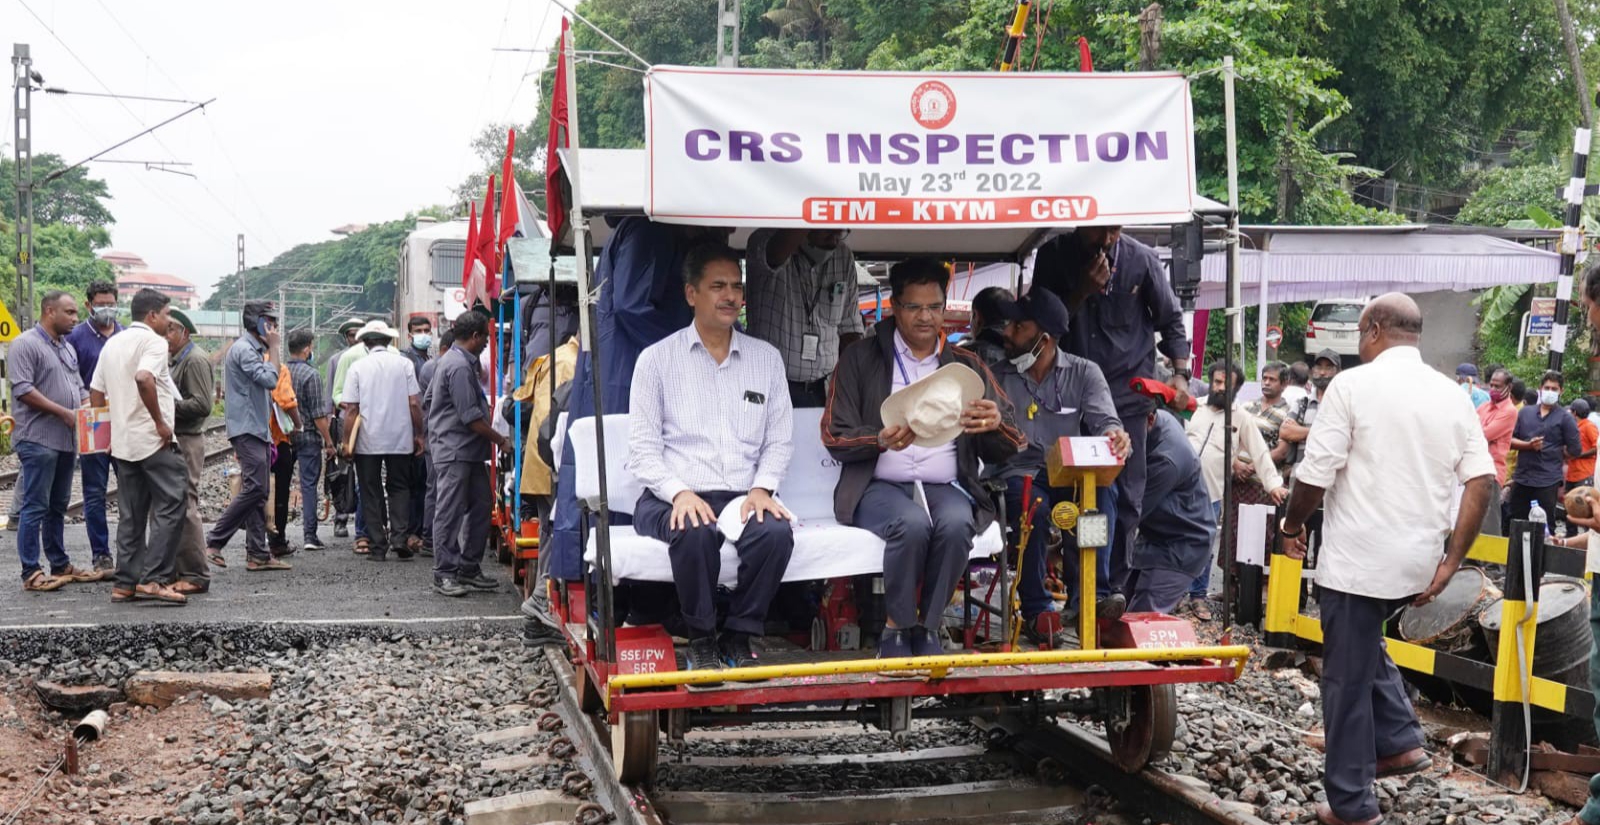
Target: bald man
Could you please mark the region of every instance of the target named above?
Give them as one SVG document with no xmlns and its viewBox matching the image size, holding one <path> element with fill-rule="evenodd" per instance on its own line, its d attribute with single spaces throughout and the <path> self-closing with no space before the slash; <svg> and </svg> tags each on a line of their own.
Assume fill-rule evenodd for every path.
<svg viewBox="0 0 1600 825">
<path fill-rule="evenodd" d="M 1323 536 L 1316 573 L 1324 641 L 1323 709 L 1326 734 L 1325 771 L 1326 803 L 1318 804 L 1317 817 L 1323 825 L 1372 824 L 1383 820 L 1373 788 L 1374 779 L 1418 772 L 1432 765 L 1400 675 L 1383 647 L 1383 623 L 1407 603 L 1424 605 L 1436 597 L 1460 565 L 1477 535 L 1494 486 L 1494 466 L 1474 411 L 1460 402 L 1460 388 L 1422 361 L 1418 347 L 1423 324 L 1420 311 L 1409 297 L 1393 292 L 1370 302 L 1359 321 L 1359 351 L 1365 367 L 1340 374 L 1329 385 L 1309 434 L 1281 531 L 1285 554 L 1297 559 L 1305 557 L 1305 521 L 1321 503 L 1325 505 Z M 1450 517 L 1452 495 L 1458 483 L 1466 486 L 1453 527 Z"/>
</svg>

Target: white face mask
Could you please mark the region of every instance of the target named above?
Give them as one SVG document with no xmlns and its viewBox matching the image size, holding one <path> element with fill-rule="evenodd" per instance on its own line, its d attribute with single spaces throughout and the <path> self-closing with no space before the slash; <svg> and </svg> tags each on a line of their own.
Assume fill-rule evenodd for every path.
<svg viewBox="0 0 1600 825">
<path fill-rule="evenodd" d="M 1559 402 L 1559 391 L 1555 390 L 1541 390 L 1539 394 L 1539 400 L 1542 406 L 1556 406 Z"/>
<path fill-rule="evenodd" d="M 1009 359 L 1018 372 L 1026 372 L 1036 363 L 1043 346 L 1045 336 L 1041 334 L 1031 349 L 1027 352 L 1013 358 Z"/>
</svg>

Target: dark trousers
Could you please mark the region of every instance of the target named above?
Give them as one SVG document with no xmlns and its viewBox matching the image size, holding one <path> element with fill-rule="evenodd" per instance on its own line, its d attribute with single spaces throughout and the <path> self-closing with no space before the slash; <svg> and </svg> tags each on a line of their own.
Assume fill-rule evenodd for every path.
<svg viewBox="0 0 1600 825">
<path fill-rule="evenodd" d="M 40 568 L 41 545 L 52 575 L 63 573 L 70 565 L 64 539 L 65 515 L 70 502 L 71 484 L 76 457 L 74 452 L 57 450 L 33 442 L 19 441 L 13 445 L 21 464 L 15 497 L 20 503 L 17 545 L 24 582 Z"/>
<path fill-rule="evenodd" d="M 1591 648 L 1590 667 L 1591 690 L 1600 695 L 1600 588 L 1595 588 L 1591 593 L 1590 605 L 1591 619 L 1591 630 L 1594 642 Z M 1589 785 L 1590 798 L 1579 813 L 1579 819 L 1587 825 L 1600 825 L 1600 774 L 1591 778 Z M 1600 733 L 1600 705 L 1596 705 L 1593 722 L 1598 733 Z"/>
<path fill-rule="evenodd" d="M 322 446 L 320 440 L 315 442 L 305 442 L 295 446 L 301 492 L 302 522 L 302 531 L 305 542 L 310 543 L 318 541 L 318 490 L 323 464 Z"/>
<path fill-rule="evenodd" d="M 274 522 L 275 528 L 269 537 L 269 543 L 274 554 L 282 554 L 288 547 L 287 533 L 289 521 L 289 512 L 294 470 L 296 463 L 296 450 L 291 443 L 282 443 L 277 445 L 275 458 L 272 465 L 272 487 Z"/>
<path fill-rule="evenodd" d="M 872 480 L 864 491 L 854 515 L 855 525 L 879 536 L 886 542 L 883 564 L 886 612 L 892 627 L 906 629 L 919 625 L 936 630 L 966 567 L 976 530 L 973 500 L 953 484 L 923 484 L 928 510 L 914 500 L 914 484 Z"/>
<path fill-rule="evenodd" d="M 1050 487 L 1042 472 L 1034 481 L 1031 495 L 1036 503 L 1029 543 L 1016 571 L 1019 577 L 1018 595 L 1024 620 L 1030 621 L 1052 606 L 1053 599 L 1043 586 L 1047 571 L 1048 542 L 1052 508 L 1056 502 L 1070 500 L 1072 490 Z M 1062 532 L 1063 573 L 1073 604 L 1077 604 L 1079 558 L 1076 537 L 1069 531 Z M 1006 509 L 1013 537 L 1007 543 L 1008 550 L 1015 545 L 1020 529 L 1023 477 L 1007 478 Z M 1096 598 L 1103 598 L 1112 592 L 1110 565 L 1111 550 L 1109 546 L 1096 549 Z M 1098 488 L 1098 500 L 1112 503 L 1115 492 L 1113 488 Z M 1113 507 L 1108 513 L 1114 529 L 1116 513 Z"/>
<path fill-rule="evenodd" d="M 431 450 L 424 453 L 423 474 L 418 486 L 422 488 L 424 501 L 421 536 L 426 540 L 431 541 L 436 520 L 437 496 L 437 484 L 434 472 L 434 464 Z"/>
<path fill-rule="evenodd" d="M 266 539 L 264 506 L 268 496 L 271 467 L 268 442 L 246 434 L 231 439 L 240 472 L 240 487 L 238 493 L 213 525 L 206 539 L 207 548 L 221 551 L 240 529 L 244 529 L 247 557 L 264 561 L 269 556 Z"/>
<path fill-rule="evenodd" d="M 107 520 L 107 489 L 113 460 L 109 453 L 82 455 L 79 462 L 82 478 L 83 516 L 93 557 L 97 559 L 110 556 L 109 531 Z"/>
<path fill-rule="evenodd" d="M 119 589 L 129 589 L 148 583 L 167 584 L 175 579 L 175 558 L 183 528 L 188 482 L 187 464 L 175 442 L 140 461 L 116 460 L 120 487 L 117 539 L 118 555 L 114 580 Z"/>
<path fill-rule="evenodd" d="M 1324 666 L 1321 684 L 1326 741 L 1324 782 L 1330 808 L 1338 818 L 1348 821 L 1366 820 L 1379 814 L 1378 802 L 1373 790 L 1377 760 L 1423 746 L 1423 733 L 1408 700 L 1399 671 L 1387 655 L 1383 639 L 1383 625 L 1387 618 L 1407 600 L 1390 601 L 1321 588 L 1318 597 L 1324 634 Z"/>
<path fill-rule="evenodd" d="M 393 543 L 404 547 L 409 525 L 410 500 L 413 483 L 411 454 L 386 454 L 376 455 L 356 454 L 355 464 L 359 481 L 360 500 L 369 542 L 370 555 L 383 558 Z"/>
<path fill-rule="evenodd" d="M 210 581 L 209 564 L 205 554 L 205 533 L 200 506 L 198 488 L 203 475 L 205 450 L 204 435 L 196 434 L 176 434 L 176 442 L 185 462 L 186 478 L 184 520 L 175 561 L 175 573 L 178 579 L 202 586 L 208 586 Z"/>
<path fill-rule="evenodd" d="M 635 531 L 668 544 L 674 582 L 685 623 L 694 637 L 712 636 L 717 628 L 714 595 L 720 573 L 720 549 L 726 540 L 715 522 L 673 530 L 671 526 L 672 506 L 647 490 L 643 492 L 634 510 Z M 768 515 L 761 522 L 751 517 L 735 545 L 739 559 L 738 576 L 724 624 L 725 630 L 759 636 L 764 633 L 766 618 L 793 551 L 792 523 Z M 697 493 L 717 514 L 740 493 L 723 491 Z"/>
<path fill-rule="evenodd" d="M 482 462 L 466 461 L 446 461 L 433 464 L 437 494 L 436 532 L 434 538 L 434 575 L 436 580 L 460 576 L 474 577 L 479 574 L 490 527 L 491 495 L 488 467 Z"/>
<path fill-rule="evenodd" d="M 1147 413 L 1118 409 L 1119 415 L 1130 438 L 1131 448 L 1122 471 L 1118 474 L 1115 485 L 1116 501 L 1109 565 L 1112 589 L 1125 593 L 1131 570 L 1130 562 L 1135 535 L 1140 520 L 1146 480 Z"/>
<path fill-rule="evenodd" d="M 1562 484 L 1558 483 L 1553 485 L 1542 487 L 1531 487 L 1514 481 L 1511 491 L 1509 517 L 1514 520 L 1527 519 L 1533 501 L 1537 501 L 1544 512 L 1548 525 L 1553 526 L 1556 516 L 1556 507 L 1561 494 Z"/>
<path fill-rule="evenodd" d="M 1194 578 L 1187 573 L 1162 568 L 1136 570 L 1131 574 L 1129 582 L 1130 594 L 1127 608 L 1129 612 L 1154 612 L 1173 615 L 1189 589 Z"/>
<path fill-rule="evenodd" d="M 818 408 L 826 406 L 827 398 L 827 377 L 808 382 L 788 381 L 788 387 L 792 406 L 796 408 L 814 407 Z"/>
<path fill-rule="evenodd" d="M 409 497 L 407 531 L 409 535 L 421 537 L 427 535 L 424 528 L 426 509 L 426 486 L 429 475 L 427 463 L 425 456 L 414 456 L 412 461 L 411 476 L 413 480 L 414 494 Z"/>
</svg>

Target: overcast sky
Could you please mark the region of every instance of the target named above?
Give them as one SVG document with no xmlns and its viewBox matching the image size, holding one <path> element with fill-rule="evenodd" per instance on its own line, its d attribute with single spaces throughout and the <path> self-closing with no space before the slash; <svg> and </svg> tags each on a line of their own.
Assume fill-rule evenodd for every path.
<svg viewBox="0 0 1600 825">
<path fill-rule="evenodd" d="M 14 42 L 30 44 L 35 68 L 50 86 L 71 90 L 218 101 L 108 155 L 116 159 L 189 161 L 199 180 L 128 165 L 92 164 L 92 174 L 109 182 L 113 247 L 142 255 L 152 269 L 194 280 L 207 295 L 217 279 L 235 268 L 235 235 L 245 233 L 247 265 L 259 265 L 296 244 L 330 239 L 334 226 L 394 219 L 417 207 L 449 201 L 450 189 L 476 166 L 468 143 L 485 123 L 530 120 L 537 105 L 537 77 L 523 77 L 545 66 L 545 56 L 491 51 L 496 47 L 548 47 L 559 32 L 561 10 L 546 0 L 381 0 L 250 3 L 180 0 L 0 0 L 0 29 Z M 35 94 L 34 150 L 76 162 L 182 110 L 182 105 L 64 96 Z M 10 156 L 11 124 L 1 137 Z"/>
</svg>

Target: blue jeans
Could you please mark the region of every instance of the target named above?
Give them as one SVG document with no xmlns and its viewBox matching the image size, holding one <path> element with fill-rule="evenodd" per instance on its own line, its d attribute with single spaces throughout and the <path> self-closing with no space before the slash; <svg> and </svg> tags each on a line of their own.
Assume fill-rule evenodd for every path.
<svg viewBox="0 0 1600 825">
<path fill-rule="evenodd" d="M 75 454 L 70 451 L 60 451 L 31 442 L 19 441 L 13 445 L 23 467 L 19 476 L 21 504 L 17 545 L 24 581 L 41 569 L 39 562 L 41 543 L 53 575 L 63 572 L 71 565 L 64 543 L 64 527 L 66 511 L 70 501 L 71 485 Z"/>
<path fill-rule="evenodd" d="M 1213 563 L 1208 561 L 1202 572 L 1195 580 L 1189 591 L 1189 596 L 1193 599 L 1202 600 L 1208 597 L 1209 587 Z M 1211 502 L 1214 518 L 1219 525 L 1221 524 L 1222 501 Z M 1219 535 L 1222 535 L 1219 528 Z"/>
<path fill-rule="evenodd" d="M 109 532 L 106 515 L 106 493 L 112 465 L 110 454 L 103 453 L 82 455 L 79 462 L 82 476 L 83 514 L 91 550 L 95 559 L 110 558 Z"/>
<path fill-rule="evenodd" d="M 322 446 L 320 439 L 316 441 L 306 441 L 297 446 L 297 459 L 302 500 L 302 524 L 305 543 L 318 542 L 317 529 L 318 525 L 317 518 L 318 484 L 320 480 L 323 464 Z"/>
</svg>

